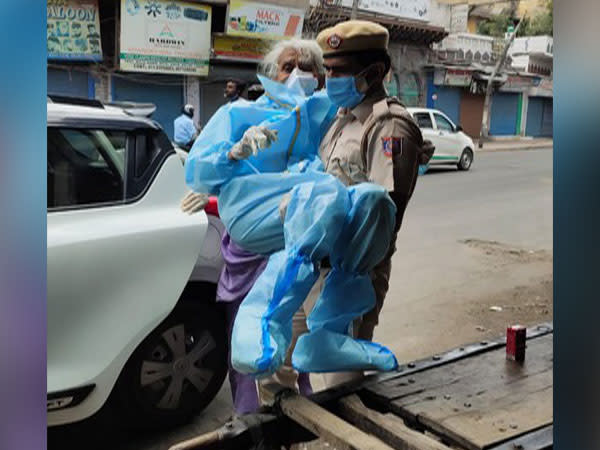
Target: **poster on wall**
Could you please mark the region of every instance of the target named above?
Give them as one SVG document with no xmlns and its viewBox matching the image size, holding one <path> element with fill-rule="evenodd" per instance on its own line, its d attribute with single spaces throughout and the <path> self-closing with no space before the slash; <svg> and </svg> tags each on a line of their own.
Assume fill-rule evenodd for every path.
<svg viewBox="0 0 600 450">
<path fill-rule="evenodd" d="M 429 21 L 429 10 L 430 0 L 358 0 L 358 9 L 374 13 L 383 14 L 400 18 L 423 21 Z M 353 0 L 341 0 L 341 6 L 348 8 L 352 8 L 353 4 Z"/>
<path fill-rule="evenodd" d="M 211 38 L 211 7 L 191 2 L 168 0 L 121 0 L 120 65 L 121 70 L 126 71 L 203 76 L 208 76 Z"/>
<path fill-rule="evenodd" d="M 451 7 L 450 33 L 466 33 L 468 29 L 468 24 L 469 4 L 464 4 L 462 5 L 455 5 Z"/>
<path fill-rule="evenodd" d="M 231 0 L 229 6 L 227 26 L 226 32 L 228 35 L 253 37 L 271 39 L 278 39 L 296 37 L 301 37 L 304 18 L 304 10 L 302 9 L 285 7 L 277 5 L 253 2 L 242 0 Z"/>
<path fill-rule="evenodd" d="M 272 41 L 261 39 L 245 38 L 227 35 L 215 35 L 213 45 L 214 54 L 217 59 L 236 61 L 241 61 L 260 62 L 270 49 Z"/>
<path fill-rule="evenodd" d="M 102 54 L 100 32 L 100 23 L 97 0 L 47 0 L 47 41 L 48 59 L 57 60 L 90 61 L 102 61 Z"/>
<path fill-rule="evenodd" d="M 461 86 L 465 87 L 470 85 L 472 77 L 472 72 L 468 70 L 452 69 L 447 69 L 445 75 L 444 84 L 448 86 Z"/>
</svg>

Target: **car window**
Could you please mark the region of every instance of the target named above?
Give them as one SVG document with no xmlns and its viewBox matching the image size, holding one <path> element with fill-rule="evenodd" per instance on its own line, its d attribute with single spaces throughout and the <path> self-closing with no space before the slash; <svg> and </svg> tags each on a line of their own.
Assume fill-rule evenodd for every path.
<svg viewBox="0 0 600 450">
<path fill-rule="evenodd" d="M 119 202 L 124 200 L 124 171 L 127 134 L 123 131 L 56 128 L 50 127 L 47 134 L 47 168 L 48 208 L 90 205 L 112 202 Z"/>
<path fill-rule="evenodd" d="M 135 167 L 134 172 L 135 177 L 140 177 L 144 175 L 158 156 L 163 152 L 173 147 L 164 133 L 156 130 L 149 130 L 136 135 Z"/>
<path fill-rule="evenodd" d="M 452 124 L 444 117 L 440 114 L 434 113 L 435 119 L 437 126 L 438 129 L 441 130 L 453 132 L 454 128 Z"/>
<path fill-rule="evenodd" d="M 415 112 L 414 117 L 420 129 L 421 128 L 433 128 L 433 123 L 430 114 L 426 112 L 421 112 L 423 113 L 416 113 Z"/>
</svg>

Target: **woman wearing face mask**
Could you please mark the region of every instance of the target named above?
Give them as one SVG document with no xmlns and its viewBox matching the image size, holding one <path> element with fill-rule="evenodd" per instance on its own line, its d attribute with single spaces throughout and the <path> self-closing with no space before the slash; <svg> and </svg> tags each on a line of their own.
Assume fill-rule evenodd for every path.
<svg viewBox="0 0 600 450">
<path fill-rule="evenodd" d="M 241 161 L 252 145 L 268 144 L 276 137 L 267 129 L 255 129 L 253 136 L 247 139 L 247 145 L 235 147 L 236 138 L 227 136 L 235 126 L 237 132 L 247 132 L 252 125 L 258 125 L 266 116 L 265 111 L 272 114 L 280 110 L 282 115 L 291 107 L 281 101 L 290 100 L 284 92 L 274 92 L 279 84 L 300 97 L 304 97 L 323 87 L 325 74 L 321 49 L 312 41 L 293 39 L 280 42 L 265 56 L 260 71 L 273 82 L 266 88 L 267 93 L 252 103 L 240 98 L 233 107 L 225 104 L 213 117 L 205 127 L 190 155 L 189 170 L 194 166 L 212 164 L 213 159 L 223 147 L 228 147 L 230 157 L 224 161 L 226 165 L 248 169 Z M 247 251 L 231 239 L 227 231 L 223 237 L 221 246 L 225 264 L 218 283 L 217 300 L 225 305 L 228 335 L 230 338 L 235 317 L 242 301 L 265 267 L 268 257 Z M 240 414 L 252 412 L 258 408 L 259 401 L 254 377 L 237 372 L 229 363 L 229 374 L 235 413 Z M 304 396 L 312 393 L 308 373 L 300 374 L 292 370 L 289 355 L 286 364 L 274 375 L 275 381 L 288 387 L 298 389 Z M 185 212 L 192 213 L 199 211 L 206 205 L 207 195 L 192 192 L 183 199 L 182 208 Z M 293 320 L 293 341 L 306 330 L 306 317 L 301 309 Z M 268 171 L 281 171 L 287 169 L 285 161 L 277 166 L 268 167 Z M 229 175 L 224 175 L 220 181 L 221 185 Z M 241 120 L 247 123 L 236 126 L 236 122 Z"/>
</svg>

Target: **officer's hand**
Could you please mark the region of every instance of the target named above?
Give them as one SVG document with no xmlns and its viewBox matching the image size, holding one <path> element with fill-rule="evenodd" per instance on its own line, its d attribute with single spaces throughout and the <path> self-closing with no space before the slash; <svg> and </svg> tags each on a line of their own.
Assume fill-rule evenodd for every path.
<svg viewBox="0 0 600 450">
<path fill-rule="evenodd" d="M 229 154 L 231 159 L 242 160 L 247 158 L 252 155 L 256 155 L 258 151 L 269 147 L 277 140 L 278 134 L 277 130 L 272 130 L 262 126 L 252 126 L 245 132 L 241 140 L 232 147 Z"/>
<path fill-rule="evenodd" d="M 435 150 L 435 146 L 433 144 L 430 140 L 424 140 L 421 148 L 419 152 L 419 165 L 425 165 L 429 162 L 433 155 Z"/>
<path fill-rule="evenodd" d="M 182 211 L 190 215 L 203 210 L 208 203 L 209 199 L 209 195 L 204 193 L 189 192 L 182 200 L 180 205 Z"/>
</svg>

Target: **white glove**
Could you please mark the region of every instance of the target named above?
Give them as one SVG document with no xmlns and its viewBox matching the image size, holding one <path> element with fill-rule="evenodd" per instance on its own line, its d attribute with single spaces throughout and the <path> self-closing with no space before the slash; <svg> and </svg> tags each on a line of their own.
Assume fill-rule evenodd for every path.
<svg viewBox="0 0 600 450">
<path fill-rule="evenodd" d="M 247 158 L 252 155 L 256 155 L 258 151 L 269 147 L 274 142 L 277 140 L 277 130 L 271 130 L 263 126 L 252 126 L 246 130 L 241 140 L 232 147 L 229 153 L 231 159 L 242 160 Z"/>
<path fill-rule="evenodd" d="M 189 192 L 181 201 L 181 210 L 186 213 L 191 215 L 204 209 L 209 201 L 209 195 L 204 193 Z"/>
</svg>

